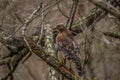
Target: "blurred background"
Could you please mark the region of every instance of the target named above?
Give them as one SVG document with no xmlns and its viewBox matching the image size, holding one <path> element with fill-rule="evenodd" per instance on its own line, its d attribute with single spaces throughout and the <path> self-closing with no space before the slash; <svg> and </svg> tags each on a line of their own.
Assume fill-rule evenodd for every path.
<svg viewBox="0 0 120 80">
<path fill-rule="evenodd" d="M 120 22 L 117 18 L 112 15 L 108 13 L 106 16 L 105 16 L 100 20 L 94 24 L 87 28 L 85 30 L 83 33 L 77 33 L 74 38 L 80 46 L 80 50 L 82 55 L 82 59 L 85 60 L 85 56 L 86 50 L 88 54 L 89 52 L 89 56 L 88 56 L 90 60 L 88 60 L 89 64 L 87 63 L 85 66 L 85 74 L 86 80 L 120 80 L 120 69 L 119 71 L 120 65 L 120 39 L 107 36 L 106 36 L 101 32 L 120 32 Z M 20 25 L 24 24 L 24 23 L 36 8 L 37 8 L 41 3 L 43 8 L 48 6 L 48 9 L 46 10 L 39 16 L 29 23 L 29 24 L 26 31 L 26 35 L 29 36 L 33 36 L 41 33 L 41 27 L 47 24 L 50 24 L 52 30 L 57 24 L 63 23 L 65 26 L 70 15 L 70 11 L 72 7 L 73 1 L 74 0 L 61 0 L 58 4 L 60 5 L 55 4 L 57 0 L 0 0 L 0 36 L 3 37 L 8 37 L 13 34 L 15 38 L 16 37 L 21 37 L 21 29 L 20 29 L 14 34 L 14 33 L 19 27 Z M 49 77 L 49 66 L 42 60 L 37 56 L 35 54 L 31 54 L 33 55 L 26 61 L 22 64 L 21 62 L 13 74 L 14 78 L 14 80 L 50 80 Z M 79 0 L 74 19 L 73 24 L 77 24 L 80 20 L 85 18 L 93 13 L 97 9 L 95 5 L 90 2 L 86 0 Z M 2 65 L 1 67 L 0 65 L 0 78 L 4 77 L 9 71 L 6 65 Z M 0 43 L 1 48 L 0 51 L 0 55 L 5 56 L 3 55 L 7 55 L 9 51 L 8 52 L 7 48 Z M 39 11 L 38 13 L 34 15 L 40 15 Z M 94 28 L 90 27 L 93 26 Z M 59 10 L 61 9 L 62 11 Z"/>
</svg>

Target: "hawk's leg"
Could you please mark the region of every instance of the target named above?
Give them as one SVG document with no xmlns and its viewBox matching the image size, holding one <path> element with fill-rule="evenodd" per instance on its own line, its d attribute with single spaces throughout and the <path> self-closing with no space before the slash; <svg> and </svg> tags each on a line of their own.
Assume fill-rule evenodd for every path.
<svg viewBox="0 0 120 80">
<path fill-rule="evenodd" d="M 74 79 L 74 80 L 78 80 L 78 73 L 75 71 L 74 71 L 73 66 L 74 66 L 72 61 L 70 60 L 68 60 L 68 69 L 71 70 L 71 71 L 75 72 Z"/>
<path fill-rule="evenodd" d="M 68 65 L 67 65 L 69 70 L 72 70 L 72 61 L 70 60 L 68 60 Z"/>
<path fill-rule="evenodd" d="M 58 58 L 61 65 L 65 65 L 66 61 L 66 59 L 63 53 L 60 53 L 59 57 Z"/>
</svg>

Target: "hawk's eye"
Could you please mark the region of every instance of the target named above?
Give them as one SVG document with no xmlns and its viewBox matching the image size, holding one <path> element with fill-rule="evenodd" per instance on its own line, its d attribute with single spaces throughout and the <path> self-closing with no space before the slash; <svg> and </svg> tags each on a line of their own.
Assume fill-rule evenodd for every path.
<svg viewBox="0 0 120 80">
<path fill-rule="evenodd" d="M 59 28 L 63 30 L 65 28 L 64 25 L 60 25 Z"/>
</svg>

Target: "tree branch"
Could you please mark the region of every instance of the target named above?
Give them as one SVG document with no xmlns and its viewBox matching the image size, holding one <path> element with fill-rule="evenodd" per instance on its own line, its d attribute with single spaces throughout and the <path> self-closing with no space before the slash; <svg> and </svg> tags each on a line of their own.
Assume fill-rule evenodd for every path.
<svg viewBox="0 0 120 80">
<path fill-rule="evenodd" d="M 18 52 L 18 54 L 11 59 L 10 58 L 10 62 L 8 59 L 9 63 L 11 63 L 13 67 L 13 68 L 5 77 L 0 80 L 6 80 L 9 76 L 13 75 L 12 74 L 16 69 L 20 62 L 29 51 L 27 48 L 24 48 L 24 49 Z"/>
<path fill-rule="evenodd" d="M 114 7 L 110 4 L 106 3 L 102 1 L 96 0 L 87 0 L 89 1 L 93 3 L 93 4 L 106 11 L 110 13 L 116 17 L 116 18 L 120 19 L 120 11 L 116 8 Z"/>
<path fill-rule="evenodd" d="M 120 33 L 107 32 L 103 32 L 104 35 L 109 36 L 111 37 L 120 39 Z"/>
<path fill-rule="evenodd" d="M 97 8 L 96 9 L 95 7 L 96 11 L 92 13 L 89 14 L 91 15 L 89 15 L 83 19 L 81 19 L 74 24 L 73 25 L 71 29 L 72 31 L 78 33 L 82 32 L 82 31 L 86 28 L 80 25 L 86 25 L 88 28 L 92 23 L 93 25 L 94 21 L 98 22 L 99 21 L 107 15 L 107 12 Z"/>
<path fill-rule="evenodd" d="M 61 65 L 59 61 L 55 58 L 51 56 L 46 54 L 42 48 L 41 46 L 37 46 L 35 42 L 31 39 L 30 38 L 26 38 L 27 42 L 28 40 L 29 45 L 31 48 L 33 53 L 37 55 L 38 56 L 50 66 L 52 67 L 60 73 L 67 78 L 71 80 L 74 80 L 75 73 L 72 71 L 68 69 L 63 65 Z M 49 53 L 48 52 L 48 54 L 49 54 Z"/>
</svg>

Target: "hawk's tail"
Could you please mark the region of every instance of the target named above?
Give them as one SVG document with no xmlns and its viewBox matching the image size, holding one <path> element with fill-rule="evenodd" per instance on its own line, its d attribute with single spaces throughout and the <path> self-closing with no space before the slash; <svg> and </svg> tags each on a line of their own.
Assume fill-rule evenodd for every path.
<svg viewBox="0 0 120 80">
<path fill-rule="evenodd" d="M 75 55 L 69 54 L 70 55 L 66 54 L 66 58 L 73 61 L 73 63 L 75 63 L 77 71 L 80 77 L 81 76 L 83 75 L 83 71 L 81 61 L 80 59 L 77 55 L 73 54 Z"/>
<path fill-rule="evenodd" d="M 83 75 L 83 71 L 81 63 L 79 60 L 75 59 L 74 62 L 76 66 L 77 71 L 80 77 L 81 76 Z"/>
<path fill-rule="evenodd" d="M 83 75 L 83 71 L 81 61 L 79 57 L 75 55 L 74 54 L 72 61 L 75 63 L 77 71 L 80 77 L 81 76 Z"/>
</svg>

